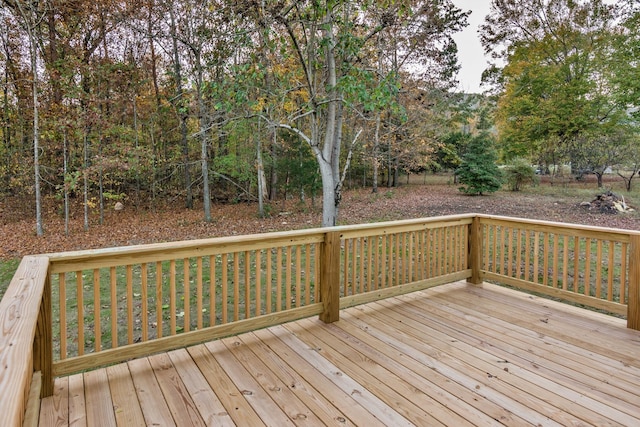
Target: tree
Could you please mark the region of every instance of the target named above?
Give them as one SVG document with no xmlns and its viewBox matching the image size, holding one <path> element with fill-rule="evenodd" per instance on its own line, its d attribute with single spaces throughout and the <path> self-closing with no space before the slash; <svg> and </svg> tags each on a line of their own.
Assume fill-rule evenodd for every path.
<svg viewBox="0 0 640 427">
<path fill-rule="evenodd" d="M 27 3 L 20 0 L 6 0 L 9 6 L 16 11 L 28 38 L 32 85 L 33 119 L 33 151 L 34 181 L 36 216 L 36 232 L 38 236 L 43 236 L 44 230 L 42 216 L 41 179 L 40 170 L 40 144 L 39 101 L 39 84 L 38 73 L 39 43 L 37 31 L 37 26 L 47 11 L 40 9 L 38 3 Z"/>
<path fill-rule="evenodd" d="M 531 165 L 530 162 L 522 158 L 516 158 L 511 161 L 511 163 L 505 167 L 505 179 L 512 191 L 520 191 L 526 184 L 535 184 L 537 181 L 535 171 Z"/>
<path fill-rule="evenodd" d="M 612 97 L 613 79 L 617 71 L 612 66 L 611 56 L 617 54 L 612 47 L 612 30 L 618 21 L 619 6 L 605 4 L 602 0 L 588 1 L 552 0 L 531 0 L 523 1 L 505 0 L 493 2 L 491 13 L 481 31 L 482 41 L 486 51 L 506 62 L 497 80 L 502 84 L 497 112 L 500 146 L 506 159 L 521 156 L 540 158 L 542 163 L 557 163 L 561 161 L 577 163 L 579 151 L 572 149 L 588 142 L 596 144 L 607 141 L 604 137 L 622 124 L 626 115 Z M 588 150 L 595 155 L 597 150 Z"/>
<path fill-rule="evenodd" d="M 496 163 L 497 156 L 493 148 L 493 139 L 488 133 L 484 132 L 471 139 L 467 147 L 467 151 L 462 158 L 460 166 L 456 169 L 455 173 L 462 185 L 459 190 L 470 195 L 481 195 L 494 192 L 500 189 L 502 185 L 502 174 Z"/>
</svg>

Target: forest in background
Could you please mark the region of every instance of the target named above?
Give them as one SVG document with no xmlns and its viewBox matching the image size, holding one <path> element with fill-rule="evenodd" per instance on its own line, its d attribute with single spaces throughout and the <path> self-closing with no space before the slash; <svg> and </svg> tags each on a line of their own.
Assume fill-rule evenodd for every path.
<svg viewBox="0 0 640 427">
<path fill-rule="evenodd" d="M 169 202 L 202 207 L 204 221 L 211 221 L 211 202 L 255 201 L 260 215 L 269 215 L 269 203 L 279 198 L 311 199 L 323 207 L 322 225 L 335 225 L 343 186 L 396 186 L 400 175 L 458 167 L 470 137 L 488 131 L 504 163 L 521 158 L 547 172 L 557 164 L 570 163 L 574 172 L 601 175 L 612 166 L 630 183 L 638 171 L 640 147 L 637 122 L 640 94 L 638 0 L 618 2 L 553 0 L 495 1 L 480 35 L 485 49 L 496 61 L 485 73 L 486 95 L 456 94 L 457 48 L 451 36 L 465 26 L 468 14 L 447 0 L 429 1 L 387 0 L 376 1 L 144 0 L 103 1 L 71 0 L 1 0 L 0 5 L 0 88 L 0 193 L 4 197 L 27 194 L 35 205 L 37 234 L 42 234 L 41 198 L 54 198 L 66 217 L 74 200 L 83 201 L 85 230 L 94 214 L 103 219 L 105 210 L 119 203 L 145 207 Z"/>
</svg>

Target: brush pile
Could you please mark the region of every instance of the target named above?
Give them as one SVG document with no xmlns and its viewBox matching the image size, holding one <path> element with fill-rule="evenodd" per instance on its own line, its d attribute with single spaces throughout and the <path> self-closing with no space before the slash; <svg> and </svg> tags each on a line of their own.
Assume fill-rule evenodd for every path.
<svg viewBox="0 0 640 427">
<path fill-rule="evenodd" d="M 590 202 L 585 202 L 581 203 L 581 207 L 591 210 L 599 211 L 600 213 L 613 214 L 631 212 L 635 210 L 627 204 L 624 199 L 624 196 L 620 196 L 610 191 L 608 191 L 598 195 Z"/>
</svg>

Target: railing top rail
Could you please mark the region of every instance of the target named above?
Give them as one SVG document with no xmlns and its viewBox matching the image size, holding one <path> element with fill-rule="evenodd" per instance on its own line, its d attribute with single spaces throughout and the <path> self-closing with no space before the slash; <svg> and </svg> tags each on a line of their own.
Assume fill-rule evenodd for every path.
<svg viewBox="0 0 640 427">
<path fill-rule="evenodd" d="M 235 252 L 301 244 L 323 242 L 325 233 L 333 231 L 341 232 L 346 238 L 354 235 L 375 234 L 387 229 L 401 230 L 405 228 L 409 229 L 419 227 L 424 224 L 431 224 L 442 222 L 470 221 L 476 215 L 472 214 L 455 215 L 405 220 L 309 229 L 236 236 L 229 236 L 203 239 L 108 248 L 46 254 L 51 263 L 50 273 L 57 273 L 146 262 L 163 261 L 183 257 L 211 255 L 226 252 Z"/>
<path fill-rule="evenodd" d="M 481 214 L 475 214 L 481 221 L 488 222 L 507 222 L 520 225 L 525 224 L 537 227 L 544 228 L 548 230 L 561 228 L 582 235 L 586 233 L 595 234 L 599 237 L 603 236 L 610 238 L 615 236 L 621 240 L 628 240 L 628 237 L 633 235 L 640 236 L 640 231 L 594 226 L 582 225 L 550 221 L 519 218 L 505 216 Z"/>
<path fill-rule="evenodd" d="M 0 410 L 3 425 L 21 425 L 25 409 L 25 399 L 24 390 L 28 390 L 33 371 L 33 345 L 40 307 L 47 278 L 48 258 L 27 256 L 22 260 L 5 294 L 0 302 L 0 389 L 2 393 L 0 400 Z"/>
</svg>

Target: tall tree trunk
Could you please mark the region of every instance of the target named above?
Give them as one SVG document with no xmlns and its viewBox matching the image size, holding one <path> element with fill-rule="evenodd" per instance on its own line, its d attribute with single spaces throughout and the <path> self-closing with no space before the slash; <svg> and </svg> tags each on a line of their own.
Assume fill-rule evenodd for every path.
<svg viewBox="0 0 640 427">
<path fill-rule="evenodd" d="M 89 183 L 88 179 L 89 171 L 89 152 L 88 131 L 89 130 L 85 129 L 85 133 L 83 137 L 83 170 L 83 187 L 84 209 L 84 230 L 88 232 L 89 226 Z"/>
<path fill-rule="evenodd" d="M 378 193 L 378 173 L 379 166 L 378 157 L 380 136 L 381 118 L 381 112 L 376 112 L 376 124 L 372 152 L 372 167 L 373 171 L 372 184 L 372 193 Z M 366 171 L 365 174 L 366 177 Z"/>
<path fill-rule="evenodd" d="M 187 107 L 184 102 L 184 98 L 181 72 L 182 72 L 178 47 L 178 41 L 175 20 L 175 14 L 173 8 L 173 4 L 169 6 L 170 22 L 170 28 L 174 60 L 174 70 L 176 85 L 175 105 L 180 122 L 180 128 L 181 142 L 184 165 L 184 182 L 186 195 L 185 206 L 189 209 L 193 209 L 193 194 L 191 184 L 188 137 L 187 123 L 188 115 L 186 111 Z"/>
<path fill-rule="evenodd" d="M 272 134 L 271 154 L 271 158 L 272 166 L 270 172 L 270 180 L 269 199 L 272 203 L 276 199 L 277 193 L 277 185 L 278 181 L 277 166 L 277 131 L 274 126 Z"/>
<path fill-rule="evenodd" d="M 66 130 L 63 130 L 63 174 L 64 178 L 63 182 L 64 194 L 64 206 L 65 236 L 69 236 L 69 192 L 68 171 L 68 165 L 67 142 L 67 134 Z"/>
<path fill-rule="evenodd" d="M 260 119 L 258 123 L 258 128 L 256 140 L 256 160 L 257 176 L 258 186 L 257 193 L 258 191 L 258 196 L 259 218 L 265 218 L 264 201 L 267 193 L 266 184 L 266 179 L 264 169 L 263 159 L 262 154 L 262 148 L 260 126 Z"/>
<path fill-rule="evenodd" d="M 195 58 L 196 76 L 196 82 L 197 86 L 196 91 L 197 100 L 199 111 L 199 116 L 201 147 L 201 166 L 203 182 L 203 200 L 204 218 L 206 222 L 211 222 L 212 218 L 211 209 L 211 199 L 209 177 L 208 164 L 209 120 L 209 114 L 204 101 L 202 92 L 203 84 L 203 68 L 201 62 L 201 51 L 198 49 L 192 49 Z"/>
<path fill-rule="evenodd" d="M 44 232 L 42 217 L 41 184 L 40 183 L 40 157 L 39 134 L 38 83 L 37 68 L 38 70 L 37 51 L 35 36 L 30 28 L 30 42 L 31 60 L 33 87 L 33 136 L 34 158 L 34 184 L 35 192 L 36 214 L 36 232 L 38 236 L 42 236 Z"/>
<path fill-rule="evenodd" d="M 36 35 L 34 34 L 36 23 L 40 20 L 37 15 L 38 11 L 34 10 L 25 11 L 20 1 L 15 3 L 24 22 L 24 26 L 27 32 L 29 43 L 30 61 L 32 76 L 32 91 L 33 113 L 33 143 L 34 165 L 34 182 L 36 213 L 36 234 L 41 237 L 44 233 L 42 218 L 42 212 L 40 174 L 40 156 L 39 133 L 39 109 L 38 105 L 39 101 L 38 90 L 38 56 Z M 28 15 L 27 12 L 34 15 L 35 16 Z"/>
</svg>

